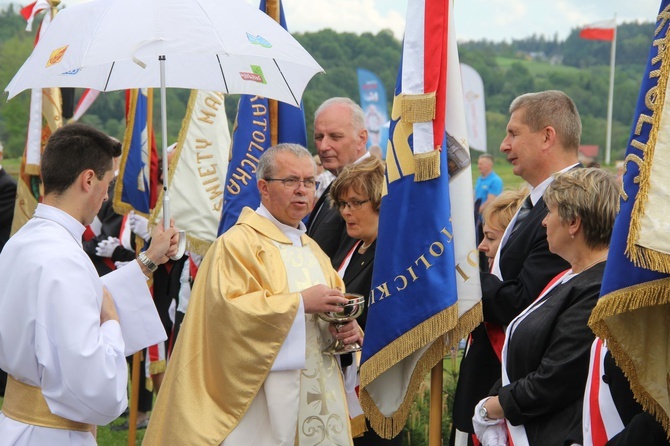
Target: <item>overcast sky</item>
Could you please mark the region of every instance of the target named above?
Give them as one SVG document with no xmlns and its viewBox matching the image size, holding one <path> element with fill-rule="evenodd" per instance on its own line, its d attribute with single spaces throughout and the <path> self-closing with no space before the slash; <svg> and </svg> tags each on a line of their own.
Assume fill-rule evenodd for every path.
<svg viewBox="0 0 670 446">
<path fill-rule="evenodd" d="M 618 23 L 634 21 L 655 21 L 659 6 L 660 0 L 489 0 L 455 0 L 456 29 L 459 40 L 474 40 L 485 39 L 496 41 L 525 38 L 535 34 L 543 34 L 551 38 L 557 34 L 560 39 L 565 39 L 572 29 L 594 22 L 613 18 L 616 14 Z M 402 37 L 407 0 L 283 0 L 289 29 L 294 32 L 315 31 L 326 28 L 331 28 L 337 31 L 376 33 L 383 29 L 391 29 L 398 38 Z M 61 0 L 64 5 L 71 5 L 85 0 Z M 0 0 L 0 5 L 4 5 L 17 0 Z M 31 0 L 23 0 L 19 5 L 29 4 Z M 246 0 L 250 3 L 258 4 L 260 0 Z"/>
</svg>

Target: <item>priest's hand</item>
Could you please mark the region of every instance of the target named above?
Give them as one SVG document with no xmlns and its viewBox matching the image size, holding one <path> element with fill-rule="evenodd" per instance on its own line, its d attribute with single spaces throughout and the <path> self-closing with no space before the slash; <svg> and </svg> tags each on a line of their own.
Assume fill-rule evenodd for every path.
<svg viewBox="0 0 670 446">
<path fill-rule="evenodd" d="M 151 261 L 157 265 L 163 264 L 168 261 L 170 256 L 174 256 L 178 250 L 179 232 L 174 226 L 174 221 L 172 218 L 170 227 L 166 230 L 163 229 L 163 224 L 161 221 L 154 229 L 151 238 L 151 243 L 145 254 Z"/>
<path fill-rule="evenodd" d="M 362 346 L 363 344 L 364 335 L 363 331 L 358 324 L 356 320 L 353 320 L 343 325 L 339 325 L 331 323 L 328 328 L 329 331 L 334 338 L 340 340 L 345 344 L 352 344 L 356 342 Z"/>
<path fill-rule="evenodd" d="M 305 313 L 312 314 L 327 312 L 332 311 L 336 312 L 341 310 L 341 306 L 348 303 L 348 299 L 345 298 L 340 290 L 328 288 L 326 285 L 320 284 L 301 291 L 301 293 L 303 300 Z"/>
<path fill-rule="evenodd" d="M 101 326 L 105 322 L 109 320 L 114 320 L 119 321 L 119 319 L 114 301 L 110 292 L 103 285 L 103 299 L 101 308 L 100 321 Z"/>
</svg>

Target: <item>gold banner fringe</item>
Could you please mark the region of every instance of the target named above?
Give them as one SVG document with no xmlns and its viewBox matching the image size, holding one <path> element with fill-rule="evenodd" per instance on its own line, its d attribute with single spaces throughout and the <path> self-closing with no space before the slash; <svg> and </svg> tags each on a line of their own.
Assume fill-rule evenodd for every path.
<svg viewBox="0 0 670 446">
<path fill-rule="evenodd" d="M 439 177 L 441 173 L 440 166 L 440 150 L 434 150 L 429 152 L 416 154 L 414 156 L 415 169 L 414 182 L 419 182 L 431 180 Z"/>
<path fill-rule="evenodd" d="M 620 345 L 607 324 L 607 318 L 640 309 L 654 306 L 670 304 L 670 278 L 665 278 L 617 290 L 600 298 L 590 317 L 588 324 L 596 335 L 607 342 L 607 347 L 615 358 L 617 364 L 622 370 L 629 381 L 635 398 L 642 406 L 644 410 L 654 416 L 663 427 L 670 440 L 670 418 L 659 403 L 648 393 L 640 381 L 633 361 L 624 348 Z"/>
<path fill-rule="evenodd" d="M 652 249 L 641 246 L 635 244 L 627 245 L 626 254 L 635 265 L 635 266 L 660 272 L 670 274 L 670 255 L 656 251 Z"/>
<path fill-rule="evenodd" d="M 463 314 L 459 319 L 456 327 L 444 335 L 447 352 L 453 348 L 457 347 L 461 339 L 465 338 L 467 336 L 477 327 L 483 322 L 483 303 L 480 301 Z"/>
<path fill-rule="evenodd" d="M 166 369 L 167 363 L 166 365 L 166 360 L 159 360 L 161 361 L 151 362 L 149 365 L 149 371 L 150 375 L 155 375 L 157 374 L 164 373 Z"/>
<path fill-rule="evenodd" d="M 187 251 L 195 253 L 204 256 L 207 252 L 212 243 L 206 240 L 201 239 L 191 236 L 187 231 L 186 235 L 187 239 Z"/>
<path fill-rule="evenodd" d="M 631 312 L 638 309 L 667 304 L 670 304 L 670 277 L 643 283 L 617 290 L 604 296 L 599 299 L 596 306 L 592 312 L 588 323 L 597 335 L 596 328 L 608 318 L 619 314 Z"/>
<path fill-rule="evenodd" d="M 632 262 L 637 266 L 668 273 L 670 269 L 670 256 L 659 254 L 652 256 L 644 252 L 643 248 L 636 246 L 641 229 L 641 218 L 645 213 L 645 208 L 649 199 L 649 191 L 651 187 L 651 165 L 654 157 L 658 135 L 661 130 L 662 110 L 659 106 L 658 109 L 653 111 L 653 121 L 644 153 L 644 160 L 639 167 L 639 188 L 631 215 L 631 221 L 628 234 L 625 253 Z M 661 61 L 660 74 L 656 90 L 655 104 L 665 104 L 666 91 L 670 74 L 670 34 L 666 30 L 666 34 L 663 38 L 664 44 L 659 46 L 659 54 Z M 655 269 L 650 265 L 661 266 L 663 269 Z"/>
<path fill-rule="evenodd" d="M 419 324 L 387 345 L 360 366 L 360 384 L 361 388 L 365 387 L 380 375 L 417 350 L 431 343 L 454 328 L 458 322 L 458 306 L 453 305 Z"/>
<path fill-rule="evenodd" d="M 25 164 L 24 169 L 24 173 L 28 175 L 39 176 L 41 175 L 40 166 L 41 165 L 29 164 Z"/>
<path fill-rule="evenodd" d="M 430 93 L 411 95 L 402 94 L 399 98 L 401 101 L 401 118 L 404 122 L 413 123 L 430 122 L 435 118 L 436 98 L 435 92 Z"/>
<path fill-rule="evenodd" d="M 382 438 L 391 439 L 400 433 L 404 427 L 408 418 L 412 403 L 419 388 L 426 375 L 446 354 L 445 345 L 440 337 L 431 345 L 418 362 L 413 372 L 404 400 L 393 415 L 389 417 L 384 416 L 379 410 L 372 398 L 364 388 L 360 391 L 360 403 L 372 427 Z"/>
<path fill-rule="evenodd" d="M 352 438 L 362 437 L 367 430 L 367 428 L 364 415 L 360 415 L 350 420 L 351 430 L 352 434 Z"/>
<path fill-rule="evenodd" d="M 387 346 L 361 366 L 361 382 L 360 403 L 373 429 L 381 436 L 388 439 L 393 438 L 401 432 L 407 421 L 411 407 L 420 386 L 428 372 L 464 337 L 477 327 L 483 320 L 481 300 L 458 319 L 458 308 L 457 304 L 439 313 L 411 330 Z M 419 360 L 412 374 L 403 402 L 392 416 L 387 417 L 382 414 L 364 387 L 386 370 L 415 351 L 434 340 L 421 343 L 421 339 L 434 338 L 433 332 L 443 331 L 445 327 L 452 327 L 438 337 Z M 370 371 L 371 367 L 373 378 L 363 380 L 363 374 Z M 420 333 L 420 329 L 427 330 L 436 330 L 428 333 Z"/>
</svg>

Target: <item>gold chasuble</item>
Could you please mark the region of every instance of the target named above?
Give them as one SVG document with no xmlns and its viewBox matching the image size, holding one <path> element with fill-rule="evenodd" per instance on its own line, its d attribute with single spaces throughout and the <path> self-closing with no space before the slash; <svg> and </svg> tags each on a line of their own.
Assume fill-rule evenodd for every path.
<svg viewBox="0 0 670 446">
<path fill-rule="evenodd" d="M 300 290 L 323 282 L 327 287 L 344 289 L 343 283 L 318 245 L 304 234 L 301 238 L 304 247 L 295 247 L 274 223 L 246 207 L 236 224 L 212 245 L 199 269 L 188 310 L 144 439 L 144 445 L 220 445 L 247 415 L 255 417 L 254 407 L 264 404 L 268 387 L 273 382 L 299 384 L 299 389 L 276 388 L 270 392 L 281 392 L 288 400 L 294 395 L 297 413 L 282 415 L 282 420 L 272 419 L 272 423 L 295 423 L 296 445 L 351 445 L 352 441 L 343 383 L 339 367 L 333 357 L 321 353 L 331 340 L 326 324 L 314 315 L 306 314 L 306 368 L 299 371 L 269 371 L 292 325 L 300 304 Z M 272 426 L 250 423 L 247 417 L 230 438 L 251 439 L 260 431 L 273 431 Z M 254 432 L 243 433 L 250 425 Z M 290 376 L 296 379 L 275 378 Z"/>
</svg>

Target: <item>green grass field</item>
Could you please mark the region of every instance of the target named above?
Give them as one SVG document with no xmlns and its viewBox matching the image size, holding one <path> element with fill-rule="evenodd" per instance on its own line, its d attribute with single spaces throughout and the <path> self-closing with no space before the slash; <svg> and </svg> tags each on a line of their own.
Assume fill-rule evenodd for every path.
<svg viewBox="0 0 670 446">
<path fill-rule="evenodd" d="M 21 158 L 15 158 L 11 159 L 3 159 L 1 162 L 2 166 L 9 174 L 15 178 L 18 178 L 19 172 L 20 170 Z"/>
</svg>

